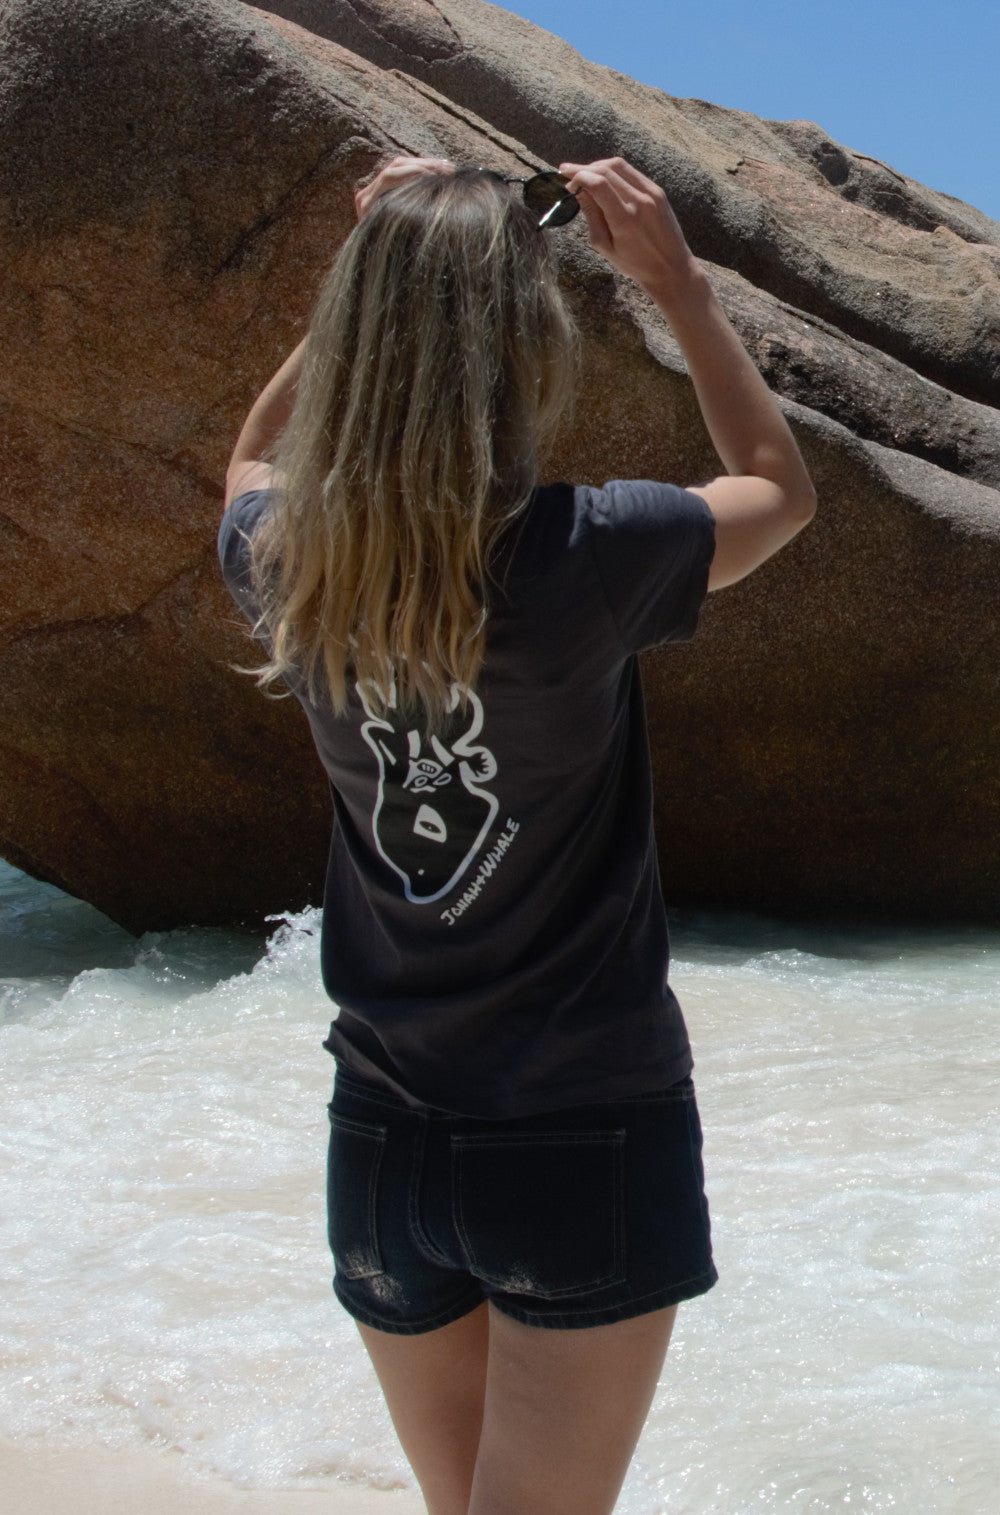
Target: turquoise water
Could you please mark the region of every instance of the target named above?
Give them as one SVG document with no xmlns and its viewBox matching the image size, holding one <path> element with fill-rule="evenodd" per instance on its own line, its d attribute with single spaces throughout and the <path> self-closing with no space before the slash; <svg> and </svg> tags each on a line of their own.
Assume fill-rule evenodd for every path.
<svg viewBox="0 0 1000 1515">
<path fill-rule="evenodd" d="M 681 1310 L 662 1384 L 618 1508 L 626 1515 L 749 1515 L 749 1511 L 905 1511 L 907 1515 L 993 1515 L 1000 1486 L 1000 1335 L 995 1277 L 1000 1249 L 999 932 L 824 929 L 713 915 L 676 921 L 674 981 L 694 1039 L 720 1285 Z M 269 942 L 199 929 L 133 939 L 85 906 L 0 864 L 0 1172 L 0 1433 L 180 1448 L 191 1465 L 254 1487 L 316 1488 L 344 1476 L 384 1487 L 410 1481 L 353 1327 L 330 1294 L 322 1201 L 330 1059 L 320 1046 L 330 1015 L 318 978 L 315 913 L 276 922 Z"/>
</svg>

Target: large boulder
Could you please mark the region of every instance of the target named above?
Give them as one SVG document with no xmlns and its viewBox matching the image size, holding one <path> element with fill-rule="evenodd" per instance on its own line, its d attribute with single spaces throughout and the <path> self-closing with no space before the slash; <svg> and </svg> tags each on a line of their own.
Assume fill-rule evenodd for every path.
<svg viewBox="0 0 1000 1515">
<path fill-rule="evenodd" d="M 483 0 L 275 0 L 270 9 L 353 50 L 386 69 L 399 69 L 423 81 L 525 144 L 545 161 L 587 161 L 620 153 L 668 188 L 696 254 L 740 272 L 756 285 L 894 357 L 956 393 L 995 406 L 1000 398 L 1000 226 L 954 198 L 929 190 L 877 160 L 836 143 L 811 122 L 771 122 L 695 99 L 677 99 L 585 59 L 561 39 Z"/>
<path fill-rule="evenodd" d="M 818 522 L 771 565 L 709 603 L 695 647 L 647 660 L 662 863 L 668 896 L 676 902 L 992 918 L 1000 895 L 997 658 L 1000 553 L 999 226 L 838 146 L 805 123 L 773 123 L 660 94 L 586 62 L 557 39 L 479 0 L 303 0 L 275 18 L 232 0 L 9 0 L 0 18 L 0 273 L 5 346 L 0 402 L 5 464 L 0 499 L 0 854 L 86 898 L 132 928 L 250 921 L 318 898 L 329 831 L 329 800 L 298 707 L 264 699 L 234 667 L 253 656 L 219 581 L 213 554 L 225 461 L 251 399 L 301 333 L 321 274 L 351 223 L 353 182 L 394 151 L 430 152 L 515 172 L 539 161 L 625 151 L 668 187 L 735 323 L 784 400 L 821 491 Z M 717 470 L 679 355 L 659 314 L 591 254 L 579 223 L 560 236 L 563 278 L 584 330 L 584 379 L 575 421 L 560 441 L 550 472 L 584 481 L 643 475 L 689 481 Z"/>
</svg>

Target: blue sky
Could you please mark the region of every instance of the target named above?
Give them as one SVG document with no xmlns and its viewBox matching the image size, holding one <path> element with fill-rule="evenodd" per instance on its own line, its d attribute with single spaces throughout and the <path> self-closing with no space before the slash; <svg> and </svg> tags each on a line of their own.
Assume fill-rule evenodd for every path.
<svg viewBox="0 0 1000 1515">
<path fill-rule="evenodd" d="M 903 173 L 973 204 L 1000 221 L 1000 3 L 996 0 L 723 0 L 611 0 L 517 0 L 504 6 L 564 38 L 585 55 L 677 96 L 694 96 L 770 118 L 814 120 L 839 142 L 886 161 Z"/>
</svg>

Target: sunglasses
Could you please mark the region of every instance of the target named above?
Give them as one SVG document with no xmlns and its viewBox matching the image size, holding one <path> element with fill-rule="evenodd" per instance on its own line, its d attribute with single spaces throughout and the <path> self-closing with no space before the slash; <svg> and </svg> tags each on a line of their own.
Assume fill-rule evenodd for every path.
<svg viewBox="0 0 1000 1515">
<path fill-rule="evenodd" d="M 567 190 L 568 178 L 555 170 L 542 171 L 528 178 L 508 176 L 481 169 L 506 184 L 521 184 L 524 203 L 530 211 L 539 217 L 538 229 L 565 225 L 577 215 L 580 209 L 578 198 Z"/>
</svg>

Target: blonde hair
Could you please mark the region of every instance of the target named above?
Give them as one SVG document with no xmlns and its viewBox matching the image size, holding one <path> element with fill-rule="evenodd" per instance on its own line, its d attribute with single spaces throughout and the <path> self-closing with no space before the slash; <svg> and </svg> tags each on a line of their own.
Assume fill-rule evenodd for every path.
<svg viewBox="0 0 1000 1515">
<path fill-rule="evenodd" d="M 478 170 L 423 175 L 382 197 L 348 237 L 322 287 L 308 333 L 294 411 L 274 454 L 282 485 L 253 542 L 253 581 L 272 657 L 257 677 L 264 685 L 294 671 L 313 699 L 326 697 L 339 714 L 346 709 L 349 680 L 357 681 L 370 705 L 423 706 L 431 724 L 440 723 L 459 692 L 474 688 L 483 660 L 489 574 L 494 550 L 505 528 L 523 511 L 538 481 L 539 462 L 572 393 L 577 345 L 575 329 L 558 289 L 546 239 L 535 218 L 500 179 Z"/>
</svg>

